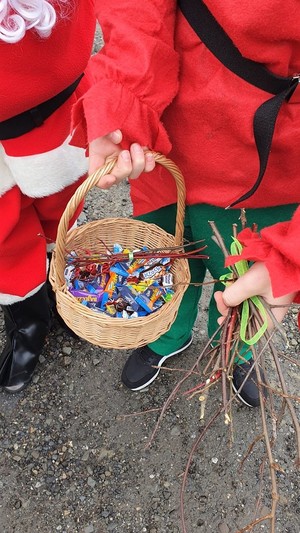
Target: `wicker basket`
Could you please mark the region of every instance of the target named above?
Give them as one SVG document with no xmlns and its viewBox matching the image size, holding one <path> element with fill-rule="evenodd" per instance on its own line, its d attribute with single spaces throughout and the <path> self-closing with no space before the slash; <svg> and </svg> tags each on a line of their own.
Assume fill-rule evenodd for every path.
<svg viewBox="0 0 300 533">
<path fill-rule="evenodd" d="M 185 202 L 185 188 L 182 174 L 174 163 L 160 154 L 154 153 L 155 160 L 169 170 L 176 182 L 178 199 L 175 236 L 167 233 L 156 225 L 125 218 L 113 218 L 94 221 L 72 230 L 68 231 L 69 222 L 79 204 L 90 190 L 96 185 L 101 177 L 111 171 L 116 161 L 110 161 L 85 180 L 77 190 L 69 202 L 61 219 L 58 229 L 57 240 L 50 267 L 50 279 L 53 289 L 56 294 L 57 308 L 59 313 L 65 322 L 77 335 L 91 343 L 105 348 L 124 349 L 135 348 L 152 342 L 169 330 L 176 317 L 181 300 L 190 280 L 188 261 L 184 258 L 175 260 L 171 270 L 174 278 L 175 292 L 173 298 L 158 310 L 145 317 L 127 319 L 111 317 L 103 313 L 97 313 L 81 304 L 71 295 L 66 286 L 64 275 L 64 271 L 66 263 L 66 250 L 72 250 L 87 249 L 97 253 L 105 252 L 104 246 L 101 250 L 100 238 L 109 247 L 118 242 L 123 246 L 132 250 L 146 245 L 150 248 L 181 246 L 183 238 L 183 226 Z"/>
</svg>

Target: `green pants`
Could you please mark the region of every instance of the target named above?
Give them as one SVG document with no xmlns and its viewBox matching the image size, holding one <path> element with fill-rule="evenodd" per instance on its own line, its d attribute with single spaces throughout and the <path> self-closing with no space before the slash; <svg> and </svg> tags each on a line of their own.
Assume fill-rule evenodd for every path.
<svg viewBox="0 0 300 533">
<path fill-rule="evenodd" d="M 232 225 L 236 223 L 238 232 L 242 229 L 239 219 L 240 209 L 227 210 L 207 205 L 193 205 L 186 208 L 184 237 L 188 241 L 197 241 L 204 238 L 207 247 L 204 253 L 210 257 L 206 260 L 194 259 L 189 261 L 192 283 L 202 283 L 208 269 L 214 279 L 218 279 L 223 274 L 228 272 L 224 265 L 224 256 L 218 246 L 212 239 L 212 231 L 207 221 L 215 222 L 224 240 L 226 247 L 230 248 L 232 232 Z M 199 300 L 201 296 L 202 287 L 190 285 L 184 295 L 175 321 L 168 332 L 163 335 L 156 341 L 149 345 L 154 352 L 163 356 L 167 355 L 180 348 L 189 337 L 197 317 Z M 297 206 L 295 203 L 289 205 L 266 208 L 246 209 L 247 226 L 251 227 L 253 223 L 257 223 L 259 230 L 267 226 L 290 219 Z M 169 233 L 174 234 L 176 210 L 176 205 L 171 205 L 137 218 L 146 222 L 154 223 Z M 219 314 L 212 296 L 209 307 L 208 332 L 209 338 L 217 328 L 217 318 Z M 224 290 L 223 283 L 215 283 L 214 290 Z"/>
</svg>

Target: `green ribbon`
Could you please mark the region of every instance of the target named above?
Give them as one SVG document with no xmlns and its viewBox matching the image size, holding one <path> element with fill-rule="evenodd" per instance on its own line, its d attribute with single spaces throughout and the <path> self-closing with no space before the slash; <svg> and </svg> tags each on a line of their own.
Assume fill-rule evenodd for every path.
<svg viewBox="0 0 300 533">
<path fill-rule="evenodd" d="M 242 341 L 249 345 L 253 345 L 256 344 L 266 331 L 268 326 L 267 315 L 265 308 L 261 300 L 258 296 L 253 296 L 243 302 L 242 305 L 240 327 L 240 337 Z M 249 318 L 249 299 L 251 300 L 257 309 L 263 321 L 262 325 L 252 337 L 247 339 L 246 336 L 247 326 Z M 247 260 L 241 260 L 234 263 L 239 276 L 241 276 L 249 270 L 249 264 Z M 231 243 L 230 250 L 231 255 L 240 255 L 243 248 L 241 244 L 237 239 L 233 237 L 233 242 Z M 226 286 L 227 282 L 233 279 L 233 272 L 231 267 L 229 265 L 228 269 L 230 272 L 221 276 L 219 279 Z"/>
</svg>

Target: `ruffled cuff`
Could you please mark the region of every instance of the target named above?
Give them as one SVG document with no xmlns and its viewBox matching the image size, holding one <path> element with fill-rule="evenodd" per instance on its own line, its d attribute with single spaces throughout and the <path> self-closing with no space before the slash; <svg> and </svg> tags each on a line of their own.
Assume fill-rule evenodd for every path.
<svg viewBox="0 0 300 533">
<path fill-rule="evenodd" d="M 103 79 L 92 86 L 83 97 L 79 99 L 73 107 L 72 114 L 72 139 L 71 144 L 86 147 L 89 142 L 117 129 L 122 131 L 124 141 L 121 146 L 126 147 L 134 141 L 147 146 L 151 149 L 167 154 L 172 147 L 167 134 L 161 123 L 157 112 L 139 99 L 130 91 L 120 84 L 108 79 Z"/>
<path fill-rule="evenodd" d="M 238 239 L 244 247 L 240 256 L 229 256 L 225 262 L 226 266 L 232 265 L 240 259 L 245 259 L 251 261 L 257 261 L 264 262 L 269 272 L 274 297 L 279 297 L 289 293 L 298 292 L 296 300 L 300 302 L 300 271 L 299 265 L 285 256 L 283 253 L 265 238 L 263 232 L 260 234 L 252 232 L 248 227 L 239 233 Z"/>
</svg>

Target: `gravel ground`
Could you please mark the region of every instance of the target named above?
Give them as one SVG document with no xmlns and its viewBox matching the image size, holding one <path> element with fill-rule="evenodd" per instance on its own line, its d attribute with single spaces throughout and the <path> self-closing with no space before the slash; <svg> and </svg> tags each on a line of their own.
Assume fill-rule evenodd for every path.
<svg viewBox="0 0 300 533">
<path fill-rule="evenodd" d="M 180 488 L 184 469 L 191 449 L 202 427 L 199 421 L 199 403 L 197 399 L 188 400 L 180 394 L 173 402 L 150 449 L 146 448 L 158 414 L 151 409 L 159 409 L 178 381 L 180 373 L 164 371 L 147 391 L 133 393 L 121 385 L 120 374 L 128 353 L 124 351 L 109 351 L 69 337 L 58 325 L 54 323 L 32 384 L 22 393 L 11 395 L 0 392 L 1 411 L 0 444 L 0 531 L 4 533 L 175 533 L 180 532 Z M 185 514 L 188 533 L 233 533 L 257 516 L 265 514 L 270 507 L 269 473 L 266 467 L 261 474 L 264 448 L 258 443 L 241 468 L 241 461 L 254 438 L 262 431 L 259 411 L 234 403 L 233 410 L 233 444 L 228 429 L 220 417 L 211 428 L 195 454 L 189 473 L 185 495 Z M 300 533 L 300 511 L 299 477 L 294 465 L 295 453 L 295 435 L 289 416 L 285 414 L 278 431 L 274 454 L 282 470 L 276 472 L 280 495 L 275 533 Z M 130 214 L 129 186 L 125 183 L 107 193 L 94 190 L 89 194 L 81 221 Z M 277 339 L 277 344 L 290 394 L 299 392 L 299 371 L 295 365 L 285 360 L 283 355 L 298 358 L 300 339 L 296 324 L 297 308 L 292 308 L 284 324 L 289 344 Z M 205 290 L 199 311 L 199 318 L 195 327 L 193 344 L 183 357 L 172 358 L 168 366 L 179 369 L 190 368 L 207 340 L 205 330 L 209 293 Z M 206 420 L 214 413 L 221 401 L 221 391 L 218 384 L 211 392 L 207 405 Z M 265 522 L 254 528 L 253 532 L 270 531 Z M 4 329 L 0 312 L 0 330 Z M 269 367 L 269 376 L 273 377 L 273 370 Z M 141 411 L 149 411 L 141 415 L 134 414 Z M 1 333 L 0 344 L 5 339 Z"/>
</svg>

